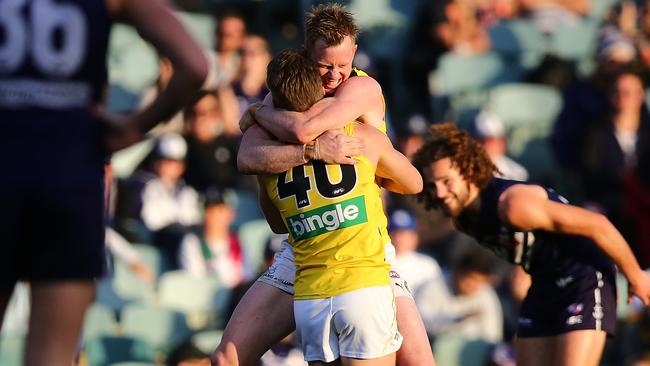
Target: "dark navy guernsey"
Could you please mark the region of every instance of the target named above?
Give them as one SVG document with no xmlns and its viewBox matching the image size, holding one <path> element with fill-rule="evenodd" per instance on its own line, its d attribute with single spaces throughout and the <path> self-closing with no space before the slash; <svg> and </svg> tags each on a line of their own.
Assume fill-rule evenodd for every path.
<svg viewBox="0 0 650 366">
<path fill-rule="evenodd" d="M 517 181 L 493 178 L 481 192 L 478 203 L 478 213 L 466 211 L 457 218 L 457 225 L 460 230 L 474 237 L 481 244 L 491 249 L 499 256 L 513 263 L 522 265 L 525 270 L 531 274 L 532 284 L 520 309 L 517 332 L 519 337 L 536 337 L 553 336 L 576 330 L 601 330 L 610 335 L 614 333 L 616 314 L 616 301 L 615 270 L 610 260 L 590 239 L 579 236 L 554 233 L 540 230 L 529 232 L 522 232 L 502 222 L 498 214 L 498 200 L 502 193 L 514 184 L 531 184 Z M 568 201 L 551 189 L 546 189 L 549 199 L 566 205 Z"/>
<path fill-rule="evenodd" d="M 467 218 L 469 214 L 465 213 L 458 218 L 459 229 L 474 237 L 480 244 L 489 248 L 498 256 L 512 263 L 522 265 L 525 270 L 532 274 L 537 274 L 551 272 L 557 274 L 568 273 L 577 269 L 576 264 L 589 264 L 598 268 L 607 268 L 611 266 L 610 261 L 600 249 L 590 239 L 580 236 L 553 233 L 540 230 L 529 232 L 520 231 L 502 222 L 498 214 L 498 201 L 501 194 L 510 187 L 516 184 L 531 184 L 524 182 L 497 178 L 493 178 L 480 193 L 480 207 L 478 217 Z M 552 189 L 545 188 L 550 200 L 564 204 L 569 202 Z"/>
<path fill-rule="evenodd" d="M 0 166 L 2 170 L 0 184 L 0 290 L 12 287 L 16 280 L 42 281 L 97 278 L 104 272 L 103 164 L 105 154 L 102 141 L 101 122 L 90 113 L 93 104 L 99 102 L 106 82 L 106 51 L 111 23 L 104 0 L 0 0 Z"/>
<path fill-rule="evenodd" d="M 88 108 L 100 99 L 107 79 L 106 62 L 106 51 L 111 23 L 104 0 L 5 0 L 0 3 L 0 160 L 4 178 L 20 184 L 37 182 L 53 185 L 83 184 L 101 178 L 103 155 L 99 121 L 92 116 Z"/>
</svg>

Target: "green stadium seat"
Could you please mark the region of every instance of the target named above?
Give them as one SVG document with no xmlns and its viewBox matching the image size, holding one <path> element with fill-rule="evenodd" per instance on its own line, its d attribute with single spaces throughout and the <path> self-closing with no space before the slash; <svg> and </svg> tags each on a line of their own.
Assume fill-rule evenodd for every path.
<svg viewBox="0 0 650 366">
<path fill-rule="evenodd" d="M 23 364 L 25 343 L 25 336 L 20 336 L 4 335 L 0 337 L 0 365 L 5 365 L 10 366 Z"/>
<path fill-rule="evenodd" d="M 562 107 L 562 99 L 560 93 L 554 88 L 542 85 L 518 83 L 497 86 L 491 90 L 487 108 L 500 117 L 503 121 L 508 134 L 508 154 L 521 163 L 529 170 L 531 179 L 541 182 L 550 183 L 555 180 L 556 170 L 554 159 L 547 141 L 550 134 L 555 120 Z"/>
<path fill-rule="evenodd" d="M 203 48 L 208 49 L 213 49 L 215 45 L 216 23 L 212 16 L 204 14 L 184 12 L 176 13 L 190 33 Z"/>
<path fill-rule="evenodd" d="M 487 53 L 471 56 L 463 56 L 450 53 L 445 53 L 439 60 L 438 68 L 430 79 L 430 90 L 433 95 L 451 95 L 464 92 L 486 88 L 512 76 L 500 57 L 495 53 Z"/>
<path fill-rule="evenodd" d="M 99 336 L 112 336 L 117 335 L 116 332 L 117 324 L 114 311 L 109 306 L 99 303 L 93 303 L 88 309 L 84 318 L 83 333 L 83 337 L 87 339 L 91 338 L 95 338 Z"/>
<path fill-rule="evenodd" d="M 211 354 L 219 343 L 223 335 L 223 330 L 210 330 L 208 331 L 204 331 L 194 334 L 191 338 L 191 343 L 196 347 L 203 352 L 207 354 Z"/>
<path fill-rule="evenodd" d="M 169 352 L 175 347 L 189 338 L 191 331 L 187 326 L 185 316 L 181 312 L 155 305 L 139 303 L 135 303 L 125 306 L 121 313 L 121 322 L 124 335 L 144 340 L 153 347 L 155 351 Z"/>
<path fill-rule="evenodd" d="M 597 41 L 599 22 L 592 19 L 585 19 L 573 25 L 563 25 L 558 27 L 553 33 L 551 37 L 551 41 L 550 52 L 563 59 L 574 61 L 579 61 L 592 58 L 595 53 Z"/>
<path fill-rule="evenodd" d="M 481 366 L 485 365 L 485 361 L 493 344 L 480 340 L 469 340 L 458 336 L 446 335 L 437 337 L 433 345 L 433 351 L 436 361 L 436 365 L 441 366 Z"/>
<path fill-rule="evenodd" d="M 126 178 L 130 176 L 136 168 L 153 149 L 154 145 L 153 139 L 147 139 L 118 151 L 111 156 L 111 163 L 114 175 L 119 178 Z"/>
<path fill-rule="evenodd" d="M 548 42 L 540 30 L 531 21 L 521 20 L 514 20 L 501 23 L 493 27 L 488 30 L 491 41 L 492 50 L 506 57 L 517 59 L 526 69 L 531 69 L 539 65 L 548 48 Z"/>
<path fill-rule="evenodd" d="M 112 280 L 114 292 L 121 298 L 128 301 L 141 301 L 150 302 L 155 300 L 155 282 L 149 283 L 144 282 L 133 273 L 128 264 L 116 258 L 114 265 L 114 276 Z"/>
<path fill-rule="evenodd" d="M 224 192 L 224 197 L 225 201 L 236 209 L 236 217 L 231 226 L 235 229 L 246 222 L 262 218 L 264 217 L 259 206 L 257 195 L 255 192 L 244 190 L 233 190 L 231 189 Z"/>
<path fill-rule="evenodd" d="M 273 233 L 265 219 L 259 219 L 246 222 L 239 227 L 238 234 L 239 239 L 244 252 L 245 264 L 248 269 L 251 273 L 256 273 L 261 270 L 264 259 L 264 253 L 265 245 Z"/>
<path fill-rule="evenodd" d="M 208 277 L 196 276 L 183 271 L 171 271 L 163 274 L 160 279 L 159 284 L 159 303 L 163 306 L 186 314 L 188 325 L 193 329 L 200 329 L 212 326 L 218 326 L 223 321 L 222 317 L 229 303 L 230 295 L 230 290 L 226 288 L 215 277 Z"/>
<path fill-rule="evenodd" d="M 156 357 L 153 348 L 145 341 L 140 339 L 128 337 L 109 337 L 104 336 L 96 338 L 90 339 L 85 342 L 84 351 L 89 366 L 108 366 L 120 362 L 154 362 Z"/>
</svg>

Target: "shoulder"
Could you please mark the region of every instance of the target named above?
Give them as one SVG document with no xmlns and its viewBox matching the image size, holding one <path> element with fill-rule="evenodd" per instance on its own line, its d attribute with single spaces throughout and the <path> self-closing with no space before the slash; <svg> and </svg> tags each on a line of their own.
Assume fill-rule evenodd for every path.
<svg viewBox="0 0 650 366">
<path fill-rule="evenodd" d="M 345 82 L 340 85 L 335 94 L 336 95 L 346 92 L 352 92 L 350 91 L 369 93 L 377 92 L 381 93 L 381 85 L 373 78 L 368 76 L 366 77 L 352 77 L 348 78 Z"/>
<path fill-rule="evenodd" d="M 532 184 L 514 184 L 503 191 L 499 197 L 498 202 L 498 210 L 501 217 L 506 218 L 513 214 L 515 214 L 523 209 L 529 208 L 539 202 L 548 200 L 548 194 L 545 188 L 541 186 Z"/>
<path fill-rule="evenodd" d="M 366 123 L 357 123 L 354 128 L 355 135 L 363 140 L 366 144 L 371 143 L 376 144 L 383 147 L 390 143 L 388 136 L 376 128 Z"/>
</svg>

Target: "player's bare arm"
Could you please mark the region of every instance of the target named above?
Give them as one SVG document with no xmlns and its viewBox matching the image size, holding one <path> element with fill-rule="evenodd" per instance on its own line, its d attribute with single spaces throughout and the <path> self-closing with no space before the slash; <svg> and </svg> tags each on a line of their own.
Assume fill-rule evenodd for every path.
<svg viewBox="0 0 650 366">
<path fill-rule="evenodd" d="M 351 121 L 356 120 L 378 127 L 383 120 L 384 109 L 381 88 L 377 81 L 370 77 L 351 77 L 338 87 L 334 96 L 324 99 L 305 112 L 293 112 L 257 106 L 249 110 L 253 118 L 273 135 L 284 141 L 296 143 L 306 143 L 313 140 L 325 131 L 342 127 Z"/>
<path fill-rule="evenodd" d="M 363 154 L 364 145 L 361 139 L 348 136 L 342 132 L 334 131 L 329 131 L 318 137 L 314 142 L 313 149 L 307 152 L 303 145 L 295 144 L 286 144 L 279 141 L 258 125 L 254 125 L 243 134 L 237 160 L 239 171 L 244 174 L 278 174 L 299 165 L 304 164 L 306 160 L 314 159 L 321 160 L 329 164 L 355 164 L 356 160 L 349 156 Z"/>
<path fill-rule="evenodd" d="M 377 166 L 375 174 L 382 179 L 381 183 L 383 187 L 395 193 L 402 194 L 417 194 L 423 189 L 423 180 L 420 174 L 407 158 L 393 147 L 389 138 L 383 133 L 371 126 L 360 124 L 355 129 L 366 145 L 374 147 L 366 151 L 365 155 L 371 162 L 376 162 Z"/>
<path fill-rule="evenodd" d="M 137 1 L 107 0 L 107 7 L 115 19 L 134 25 L 141 36 L 171 60 L 175 71 L 168 86 L 150 106 L 134 115 L 124 118 L 107 117 L 108 122 L 107 147 L 111 152 L 127 146 L 142 139 L 145 133 L 160 122 L 166 120 L 179 110 L 192 95 L 188 90 L 198 90 L 206 79 L 209 71 L 208 61 L 200 47 L 173 14 L 167 1 Z"/>
<path fill-rule="evenodd" d="M 266 190 L 262 175 L 257 177 L 258 183 L 258 187 L 259 191 L 258 196 L 260 206 L 264 216 L 272 231 L 277 234 L 283 234 L 288 233 L 287 229 L 280 213 L 277 209 L 268 195 Z"/>
<path fill-rule="evenodd" d="M 579 235 L 592 239 L 601 250 L 610 257 L 623 272 L 630 283 L 630 294 L 639 297 L 646 305 L 650 303 L 650 276 L 641 269 L 626 241 L 620 233 L 604 215 L 592 212 L 585 209 L 548 200 L 546 191 L 541 186 L 527 185 L 514 185 L 506 190 L 499 199 L 499 214 L 501 219 L 516 228 L 528 231 L 541 230 L 571 235 Z"/>
</svg>

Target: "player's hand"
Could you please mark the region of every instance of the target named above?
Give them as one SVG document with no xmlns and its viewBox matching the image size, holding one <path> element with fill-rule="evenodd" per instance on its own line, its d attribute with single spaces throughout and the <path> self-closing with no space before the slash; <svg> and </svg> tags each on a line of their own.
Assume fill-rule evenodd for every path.
<svg viewBox="0 0 650 366">
<path fill-rule="evenodd" d="M 235 345 L 229 342 L 226 346 L 226 348 L 224 352 L 219 351 L 214 354 L 214 357 L 212 362 L 213 366 L 239 366 L 238 357 Z"/>
<path fill-rule="evenodd" d="M 350 157 L 352 156 L 364 154 L 364 145 L 361 139 L 354 137 L 348 135 L 339 130 L 331 130 L 324 133 L 316 139 L 318 145 L 317 158 L 329 164 L 356 164 L 357 160 Z"/>
<path fill-rule="evenodd" d="M 628 299 L 628 303 L 632 303 L 632 297 L 635 296 L 639 298 L 646 306 L 650 305 L 650 273 L 644 271 L 640 271 L 638 275 L 628 279 L 629 283 Z"/>
<path fill-rule="evenodd" d="M 256 123 L 257 123 L 255 119 L 254 112 L 258 110 L 264 104 L 260 102 L 256 102 L 249 106 L 240 119 L 239 123 L 239 127 L 242 133 L 243 133 L 249 128 Z"/>
</svg>

